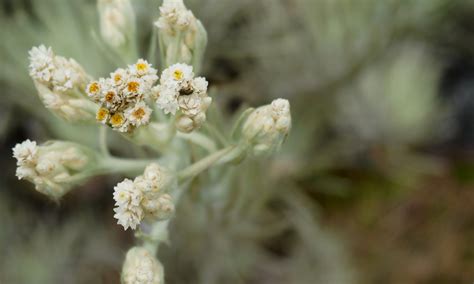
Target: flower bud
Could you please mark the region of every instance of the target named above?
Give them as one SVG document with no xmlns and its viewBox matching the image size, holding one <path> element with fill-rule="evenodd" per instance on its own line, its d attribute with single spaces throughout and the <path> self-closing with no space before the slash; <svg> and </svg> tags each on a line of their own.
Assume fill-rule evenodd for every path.
<svg viewBox="0 0 474 284">
<path fill-rule="evenodd" d="M 13 149 L 13 155 L 17 160 L 17 169 L 16 174 L 19 179 L 25 179 L 35 184 L 36 190 L 56 200 L 63 196 L 73 186 L 76 181 L 70 180 L 73 176 L 85 170 L 93 162 L 94 158 L 92 152 L 78 144 L 60 141 L 51 141 L 39 146 L 34 142 L 27 140 L 22 143 L 17 144 Z"/>
<path fill-rule="evenodd" d="M 242 135 L 246 142 L 251 145 L 252 152 L 256 155 L 269 153 L 279 149 L 288 134 L 291 127 L 291 121 L 290 106 L 288 100 L 282 99 L 275 99 L 271 104 L 260 107 L 256 109 L 249 115 L 242 128 Z"/>
<path fill-rule="evenodd" d="M 127 252 L 124 264 L 122 269 L 121 282 L 124 284 L 164 284 L 164 272 L 163 267 L 161 264 L 149 251 L 142 247 L 133 247 Z"/>
<path fill-rule="evenodd" d="M 100 18 L 100 29 L 102 37 L 107 44 L 115 48 L 121 47 L 129 41 L 133 40 L 133 36 L 135 32 L 135 16 L 132 5 L 129 0 L 98 0 L 98 7 Z"/>
</svg>

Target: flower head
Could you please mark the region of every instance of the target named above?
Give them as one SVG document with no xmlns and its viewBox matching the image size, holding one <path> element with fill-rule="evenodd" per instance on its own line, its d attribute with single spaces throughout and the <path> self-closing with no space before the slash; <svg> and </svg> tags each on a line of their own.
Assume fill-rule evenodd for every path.
<svg viewBox="0 0 474 284">
<path fill-rule="evenodd" d="M 148 124 L 152 110 L 142 101 L 132 107 L 126 110 L 125 113 L 131 125 L 138 127 L 139 126 Z"/>
</svg>

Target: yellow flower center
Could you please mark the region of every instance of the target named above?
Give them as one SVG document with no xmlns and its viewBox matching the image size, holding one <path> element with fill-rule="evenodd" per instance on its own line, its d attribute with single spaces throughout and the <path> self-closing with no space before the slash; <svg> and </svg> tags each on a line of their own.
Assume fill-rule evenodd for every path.
<svg viewBox="0 0 474 284">
<path fill-rule="evenodd" d="M 183 77 L 183 72 L 180 70 L 175 70 L 173 73 L 174 79 L 177 80 L 181 80 Z"/>
<path fill-rule="evenodd" d="M 122 114 L 120 113 L 116 113 L 110 117 L 110 123 L 114 126 L 119 126 L 123 124 L 124 120 L 124 118 Z"/>
<path fill-rule="evenodd" d="M 113 98 L 114 100 L 115 94 L 115 93 L 111 91 L 109 91 L 105 96 L 105 100 L 108 102 L 112 102 Z"/>
<path fill-rule="evenodd" d="M 119 195 L 120 199 L 122 199 L 122 200 L 126 198 L 127 196 L 128 195 L 124 192 L 120 192 Z"/>
<path fill-rule="evenodd" d="M 136 65 L 136 69 L 139 71 L 143 71 L 143 72 L 147 70 L 147 64 L 145 63 L 137 63 Z"/>
<path fill-rule="evenodd" d="M 134 92 L 134 93 L 138 92 L 138 91 L 140 84 L 139 82 L 133 81 L 131 82 L 129 82 L 127 86 L 129 92 Z"/>
<path fill-rule="evenodd" d="M 143 108 L 139 108 L 133 112 L 133 116 L 138 119 L 142 119 L 145 115 L 145 110 Z"/>
<path fill-rule="evenodd" d="M 117 83 L 121 81 L 122 80 L 122 76 L 119 74 L 115 74 L 114 79 L 115 83 Z"/>
<path fill-rule="evenodd" d="M 100 86 L 99 86 L 98 82 L 94 82 L 90 84 L 89 88 L 89 92 L 94 94 L 98 92 L 100 90 Z"/>
<path fill-rule="evenodd" d="M 96 114 L 96 119 L 99 121 L 104 121 L 107 117 L 109 113 L 109 111 L 105 108 L 100 108 Z"/>
</svg>

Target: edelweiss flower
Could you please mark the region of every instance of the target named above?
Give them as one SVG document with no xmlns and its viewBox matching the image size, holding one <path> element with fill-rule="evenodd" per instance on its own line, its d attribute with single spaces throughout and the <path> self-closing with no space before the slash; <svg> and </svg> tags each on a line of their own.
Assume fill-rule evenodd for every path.
<svg viewBox="0 0 474 284">
<path fill-rule="evenodd" d="M 161 83 L 162 84 L 168 84 L 173 85 L 178 84 L 178 85 L 186 83 L 190 81 L 194 76 L 193 70 L 192 66 L 185 64 L 181 63 L 177 63 L 169 67 L 163 71 L 161 78 L 162 78 Z"/>
<path fill-rule="evenodd" d="M 128 119 L 131 124 L 138 127 L 139 126 L 147 124 L 149 121 L 152 110 L 142 101 L 142 102 L 137 103 L 136 105 L 131 108 L 127 109 L 125 113 Z"/>
<path fill-rule="evenodd" d="M 127 70 L 123 69 L 124 68 L 119 68 L 110 74 L 110 78 L 111 78 L 114 85 L 114 86 L 119 87 L 125 84 L 126 80 L 125 80 L 128 76 Z"/>
<path fill-rule="evenodd" d="M 87 93 L 96 103 L 100 104 L 100 108 L 96 114 L 96 119 L 100 122 L 107 125 L 120 132 L 130 132 L 135 128 L 149 123 L 152 110 L 146 105 L 145 100 L 151 93 L 153 84 L 158 80 L 157 71 L 145 60 L 139 59 L 136 64 L 131 65 L 126 69 L 120 68 L 110 74 L 110 78 L 102 78 L 97 81 L 90 82 L 87 88 Z"/>
<path fill-rule="evenodd" d="M 122 225 L 126 231 L 129 228 L 136 229 L 136 226 L 144 219 L 161 220 L 170 218 L 174 212 L 174 205 L 171 196 L 166 193 L 173 185 L 174 180 L 171 174 L 165 169 L 155 164 L 150 164 L 145 170 L 144 174 L 137 177 L 133 180 L 126 179 L 114 187 L 114 197 L 116 208 L 113 210 L 117 213 L 113 216 L 118 220 L 118 224 Z"/>
</svg>

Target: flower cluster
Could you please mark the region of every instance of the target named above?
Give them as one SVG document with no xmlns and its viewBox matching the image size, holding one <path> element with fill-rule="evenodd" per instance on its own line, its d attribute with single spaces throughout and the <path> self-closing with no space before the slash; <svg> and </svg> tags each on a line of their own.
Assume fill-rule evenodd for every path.
<svg viewBox="0 0 474 284">
<path fill-rule="evenodd" d="M 253 150 L 255 154 L 266 153 L 278 149 L 288 134 L 291 127 L 291 122 L 290 105 L 287 99 L 275 99 L 270 105 L 266 105 L 258 108 L 251 113 L 244 124 L 242 129 L 243 135 L 249 144 L 253 145 Z"/>
<path fill-rule="evenodd" d="M 154 93 L 158 107 L 162 109 L 165 113 L 170 113 L 174 114 L 178 111 L 176 123 L 178 130 L 185 132 L 190 132 L 200 127 L 206 119 L 206 112 L 212 100 L 207 94 L 207 89 L 208 83 L 204 77 L 194 77 L 193 67 L 182 63 L 177 63 L 164 70 L 160 79 L 160 84 L 154 88 Z"/>
<path fill-rule="evenodd" d="M 97 81 L 90 82 L 86 89 L 88 96 L 101 106 L 96 114 L 96 119 L 100 122 L 110 126 L 114 129 L 121 132 L 129 132 L 139 126 L 148 124 L 152 110 L 148 106 L 145 101 L 152 89 L 153 84 L 158 80 L 157 71 L 147 61 L 140 59 L 134 64 L 125 69 L 120 68 L 110 74 L 110 78 L 102 78 Z"/>
<path fill-rule="evenodd" d="M 122 270 L 122 283 L 127 284 L 160 284 L 164 283 L 163 279 L 164 277 L 164 273 L 163 268 L 160 262 L 155 259 L 155 258 L 149 251 L 142 247 L 133 247 L 127 252 L 124 264 Z"/>
<path fill-rule="evenodd" d="M 187 29 L 195 24 L 196 20 L 192 12 L 186 8 L 182 0 L 164 0 L 162 5 L 160 8 L 160 15 L 159 19 L 155 23 L 155 25 L 162 30 L 166 31 L 168 34 L 173 35 L 178 31 L 182 31 Z"/>
<path fill-rule="evenodd" d="M 81 95 L 82 91 L 86 84 L 88 76 L 81 66 L 77 62 L 72 59 L 67 59 L 63 57 L 54 55 L 51 47 L 46 48 L 44 45 L 32 48 L 29 52 L 29 71 L 30 75 L 33 79 L 41 99 L 46 107 L 58 115 L 66 119 L 71 121 L 92 119 L 96 108 L 94 104 Z"/>
<path fill-rule="evenodd" d="M 154 163 L 147 166 L 143 175 L 138 176 L 134 180 L 126 179 L 115 186 L 113 196 L 117 206 L 114 210 L 116 214 L 113 216 L 118 220 L 118 224 L 122 225 L 126 231 L 129 227 L 134 230 L 143 219 L 156 220 L 162 220 L 170 218 L 174 212 L 174 205 L 172 201 L 172 197 L 167 193 L 173 182 L 173 178 L 168 170 Z"/>
<path fill-rule="evenodd" d="M 72 175 L 84 169 L 87 165 L 89 161 L 89 157 L 80 146 L 72 143 L 57 141 L 49 142 L 39 147 L 34 141 L 27 140 L 16 145 L 13 149 L 13 155 L 17 160 L 17 169 L 16 174 L 19 180 L 25 179 L 35 184 L 38 191 L 51 197 L 57 199 L 66 193 L 72 184 L 68 181 Z"/>
</svg>

